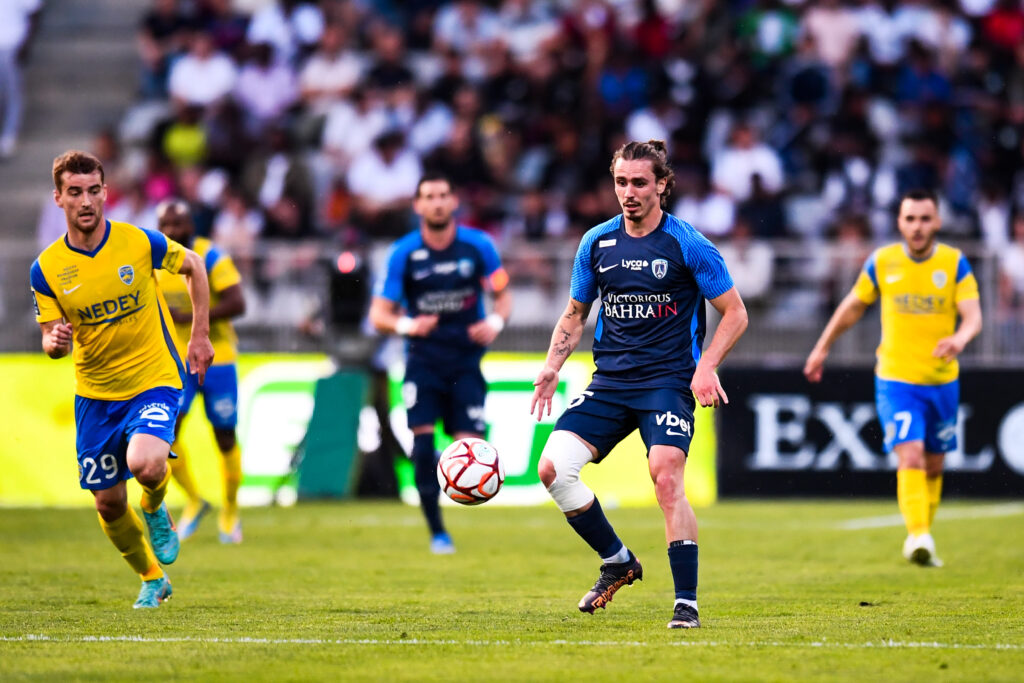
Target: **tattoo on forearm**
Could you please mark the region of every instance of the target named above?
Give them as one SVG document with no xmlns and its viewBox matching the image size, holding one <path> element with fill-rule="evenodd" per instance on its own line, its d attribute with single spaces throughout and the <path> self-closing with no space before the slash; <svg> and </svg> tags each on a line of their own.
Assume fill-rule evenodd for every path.
<svg viewBox="0 0 1024 683">
<path fill-rule="evenodd" d="M 552 346 L 555 356 L 559 357 L 568 356 L 572 351 L 573 346 L 570 341 L 571 333 L 560 326 L 556 329 L 556 338 L 553 342 Z"/>
</svg>

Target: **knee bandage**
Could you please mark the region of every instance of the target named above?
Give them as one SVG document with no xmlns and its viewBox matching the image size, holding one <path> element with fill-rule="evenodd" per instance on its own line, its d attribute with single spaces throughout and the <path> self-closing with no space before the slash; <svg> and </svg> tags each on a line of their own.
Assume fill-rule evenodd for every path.
<svg viewBox="0 0 1024 683">
<path fill-rule="evenodd" d="M 594 494 L 578 477 L 583 466 L 593 460 L 590 449 L 571 433 L 566 431 L 555 431 L 549 436 L 541 456 L 553 464 L 556 475 L 555 480 L 547 489 L 554 501 L 561 511 L 568 512 L 580 509 L 590 503 L 594 498 Z"/>
</svg>

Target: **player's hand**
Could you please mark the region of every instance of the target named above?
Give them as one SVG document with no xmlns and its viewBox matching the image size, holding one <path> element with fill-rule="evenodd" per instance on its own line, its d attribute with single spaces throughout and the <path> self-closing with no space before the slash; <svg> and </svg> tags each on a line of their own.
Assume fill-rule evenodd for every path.
<svg viewBox="0 0 1024 683">
<path fill-rule="evenodd" d="M 213 346 L 208 337 L 205 336 L 197 338 L 192 336 L 188 344 L 187 357 L 190 373 L 198 375 L 198 381 L 199 385 L 203 385 L 207 369 L 210 367 L 214 356 Z"/>
<path fill-rule="evenodd" d="M 479 345 L 484 346 L 490 345 L 497 337 L 501 329 L 492 324 L 490 318 L 484 318 L 469 326 L 467 330 L 470 340 Z"/>
<path fill-rule="evenodd" d="M 810 383 L 819 383 L 822 378 L 827 353 L 814 348 L 809 355 L 804 365 L 803 373 Z"/>
<path fill-rule="evenodd" d="M 72 323 L 62 322 L 53 326 L 49 331 L 47 348 L 43 349 L 50 355 L 54 353 L 65 355 L 70 351 L 73 336 Z"/>
<path fill-rule="evenodd" d="M 535 389 L 531 402 L 530 413 L 532 414 L 536 413 L 538 423 L 545 414 L 550 417 L 551 413 L 552 399 L 558 385 L 558 372 L 549 366 L 545 366 L 538 375 L 534 383 Z"/>
<path fill-rule="evenodd" d="M 697 401 L 702 407 L 718 407 L 721 403 L 728 404 L 728 398 L 715 371 L 698 363 L 690 387 Z"/>
<path fill-rule="evenodd" d="M 933 357 L 939 358 L 948 363 L 952 361 L 963 351 L 965 344 L 956 335 L 952 335 L 939 340 L 933 352 Z"/>
<path fill-rule="evenodd" d="M 412 319 L 413 323 L 413 327 L 409 330 L 408 335 L 413 336 L 423 337 L 427 336 L 436 329 L 439 319 L 439 315 L 419 315 Z"/>
</svg>

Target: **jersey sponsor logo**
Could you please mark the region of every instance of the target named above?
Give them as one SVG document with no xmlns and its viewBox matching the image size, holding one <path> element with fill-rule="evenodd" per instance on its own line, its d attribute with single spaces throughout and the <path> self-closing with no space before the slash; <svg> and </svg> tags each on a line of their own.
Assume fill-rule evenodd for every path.
<svg viewBox="0 0 1024 683">
<path fill-rule="evenodd" d="M 622 259 L 621 264 L 624 268 L 634 271 L 639 271 L 648 266 L 649 262 L 644 259 Z"/>
<path fill-rule="evenodd" d="M 76 310 L 82 321 L 82 325 L 97 325 L 110 323 L 132 314 L 143 308 L 145 304 L 140 304 L 140 292 L 136 291 L 113 299 L 107 299 Z"/>
<path fill-rule="evenodd" d="M 663 259 L 655 259 L 651 264 L 652 272 L 656 278 L 661 279 L 667 274 L 668 264 L 667 260 Z"/>
<path fill-rule="evenodd" d="M 454 313 L 471 308 L 477 302 L 477 296 L 475 290 L 468 287 L 450 291 L 439 291 L 427 293 L 417 299 L 417 311 L 422 314 L 433 314 Z"/>
<path fill-rule="evenodd" d="M 82 286 L 82 283 L 81 283 L 77 285 L 76 286 L 69 289 L 67 288 L 63 288 L 63 294 L 68 295 L 75 291 Z"/>
<path fill-rule="evenodd" d="M 457 261 L 450 261 L 448 262 L 439 262 L 434 265 L 433 270 L 436 274 L 445 275 L 450 274 L 456 271 L 459 266 Z"/>
<path fill-rule="evenodd" d="M 897 312 L 907 314 L 932 314 L 942 312 L 945 307 L 946 297 L 935 295 L 920 295 L 907 293 L 894 296 L 892 300 L 896 307 Z"/>
<path fill-rule="evenodd" d="M 599 265 L 598 270 L 601 274 L 609 270 L 619 267 L 619 264 L 613 264 L 615 265 L 605 266 L 600 266 Z"/>
<path fill-rule="evenodd" d="M 601 248 L 615 246 L 617 242 L 617 239 L 608 239 L 606 240 L 599 240 L 598 247 Z"/>
<path fill-rule="evenodd" d="M 131 285 L 134 280 L 134 268 L 130 265 L 124 265 L 119 267 L 118 272 L 118 276 L 125 285 Z"/>
<path fill-rule="evenodd" d="M 937 270 L 932 273 L 931 277 L 932 281 L 936 288 L 943 288 L 947 283 L 948 277 L 945 271 Z"/>
<path fill-rule="evenodd" d="M 692 426 L 690 422 L 670 411 L 666 412 L 657 416 L 656 421 L 657 425 L 666 427 L 666 435 L 692 436 Z"/>
<path fill-rule="evenodd" d="M 609 293 L 602 300 L 603 313 L 607 318 L 628 319 L 655 319 L 678 315 L 678 303 L 672 301 L 671 294 L 665 293 L 622 294 Z"/>
</svg>

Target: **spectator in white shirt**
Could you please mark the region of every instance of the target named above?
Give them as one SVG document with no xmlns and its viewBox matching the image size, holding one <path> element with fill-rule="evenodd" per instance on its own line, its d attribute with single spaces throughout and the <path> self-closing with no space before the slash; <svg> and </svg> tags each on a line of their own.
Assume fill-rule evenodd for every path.
<svg viewBox="0 0 1024 683">
<path fill-rule="evenodd" d="M 781 161 L 777 153 L 770 147 L 758 141 L 755 131 L 750 125 L 742 122 L 734 127 L 731 137 L 731 144 L 716 155 L 713 161 L 712 172 L 712 182 L 714 187 L 729 194 L 736 202 L 746 201 L 752 194 L 752 178 L 755 174 L 760 175 L 763 189 L 770 194 L 777 194 L 783 187 L 784 179 Z"/>
<path fill-rule="evenodd" d="M 347 175 L 348 186 L 353 198 L 353 221 L 372 238 L 400 236 L 410 229 L 410 211 L 417 184 L 422 174 L 422 167 L 419 157 L 405 145 L 405 139 L 400 130 L 392 129 L 377 137 L 372 147 L 354 160 Z"/>
<path fill-rule="evenodd" d="M 313 48 L 319 40 L 324 29 L 324 18 L 319 6 L 315 3 L 304 0 L 274 0 L 253 14 L 246 36 L 248 42 L 252 44 L 267 42 L 274 46 L 276 59 L 294 66 L 302 55 Z"/>
<path fill-rule="evenodd" d="M 299 76 L 302 98 L 314 115 L 325 115 L 332 104 L 348 96 L 359 81 L 363 71 L 363 60 L 347 46 L 348 36 L 344 27 L 338 24 L 328 24 L 323 31 L 318 49 L 310 56 Z"/>
<path fill-rule="evenodd" d="M 255 138 L 263 135 L 269 125 L 281 119 L 288 110 L 298 102 L 299 94 L 297 80 L 293 71 L 286 64 L 273 60 L 273 47 L 268 43 L 259 43 L 251 46 L 250 58 L 242 68 L 233 94 L 245 114 L 248 133 Z"/>
<path fill-rule="evenodd" d="M 173 64 L 169 79 L 169 92 L 178 105 L 197 105 L 205 108 L 228 96 L 234 88 L 238 78 L 238 70 L 233 60 L 225 54 L 216 50 L 211 36 L 202 31 L 195 31 L 191 38 L 189 52 Z"/>
</svg>

